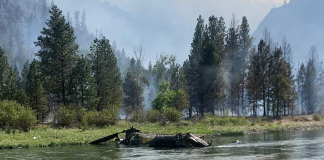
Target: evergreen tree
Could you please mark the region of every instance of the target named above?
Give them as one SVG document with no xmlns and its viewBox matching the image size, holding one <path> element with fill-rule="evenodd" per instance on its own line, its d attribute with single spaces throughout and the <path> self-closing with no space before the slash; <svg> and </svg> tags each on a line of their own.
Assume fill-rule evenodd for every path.
<svg viewBox="0 0 324 160">
<path fill-rule="evenodd" d="M 68 89 L 70 97 L 70 101 L 79 106 L 90 109 L 95 109 L 97 103 L 95 86 L 95 82 L 92 76 L 92 72 L 91 65 L 88 59 L 87 59 L 82 55 L 78 60 L 76 65 L 75 66 L 72 70 L 68 86 L 70 87 Z"/>
<path fill-rule="evenodd" d="M 250 33 L 250 29 L 247 18 L 244 15 L 239 29 L 239 38 L 240 52 L 239 63 L 239 67 L 238 67 L 240 71 L 239 78 L 240 79 L 239 81 L 241 92 L 241 113 L 244 114 L 245 102 L 245 96 L 244 98 L 245 92 L 245 88 L 246 84 L 245 83 L 247 75 L 246 73 L 248 65 L 249 52 L 250 52 L 252 45 L 253 38 L 251 37 L 250 36 L 249 31 Z"/>
<path fill-rule="evenodd" d="M 249 103 L 252 104 L 252 114 L 253 116 L 257 116 L 257 112 L 259 105 L 258 100 L 259 102 L 262 98 L 262 87 L 260 87 L 262 84 L 261 78 L 262 76 L 260 68 L 259 54 L 254 49 L 251 53 L 249 63 L 249 69 L 247 79 L 246 90 L 247 88 L 247 98 Z"/>
<path fill-rule="evenodd" d="M 266 42 L 262 40 L 261 40 L 259 44 L 258 45 L 258 53 L 260 60 L 260 65 L 261 83 L 260 87 L 262 88 L 263 112 L 263 116 L 265 116 L 267 115 L 266 104 L 267 90 L 269 86 L 269 81 L 270 81 L 269 77 L 267 77 L 268 72 L 269 74 L 269 64 L 270 50 L 270 46 L 266 44 Z"/>
<path fill-rule="evenodd" d="M 18 91 L 18 74 L 17 70 L 13 70 L 10 66 L 7 73 L 5 76 L 6 77 L 4 82 L 3 91 L 3 99 L 9 100 L 13 100 L 12 101 L 16 100 Z"/>
<path fill-rule="evenodd" d="M 88 34 L 88 29 L 86 25 L 86 15 L 87 15 L 85 10 L 82 11 L 82 12 L 80 24 L 80 30 L 81 30 L 83 34 Z"/>
<path fill-rule="evenodd" d="M 75 22 L 74 26 L 75 30 L 77 33 L 75 34 L 79 34 L 80 29 L 81 31 L 80 17 L 80 11 L 75 11 L 74 14 L 74 22 L 75 20 L 74 24 Z"/>
<path fill-rule="evenodd" d="M 29 71 L 27 75 L 26 88 L 26 92 L 28 96 L 28 103 L 32 108 L 32 109 L 36 111 L 37 119 L 39 122 L 43 122 L 47 113 L 48 113 L 48 109 L 47 104 L 48 104 L 44 88 L 43 89 L 42 75 L 41 71 L 40 62 L 39 62 L 34 59 L 30 64 Z"/>
<path fill-rule="evenodd" d="M 70 24 L 71 26 L 73 23 L 72 16 L 71 18 L 69 11 L 67 14 L 67 18 L 66 19 Z"/>
<path fill-rule="evenodd" d="M 314 46 L 312 46 L 309 53 L 309 59 L 306 67 L 305 78 L 305 85 L 304 94 L 302 94 L 306 97 L 304 98 L 306 107 L 307 114 L 313 114 L 316 112 L 317 106 L 317 99 L 318 97 L 316 85 L 317 85 L 317 59 L 318 57 L 316 49 Z"/>
<path fill-rule="evenodd" d="M 104 37 L 100 40 L 96 39 L 91 49 L 91 53 L 90 55 L 91 59 L 91 63 L 94 77 L 95 77 L 97 90 L 97 97 L 99 98 L 99 102 L 97 106 L 97 110 L 102 111 L 100 110 L 107 109 L 117 114 L 119 110 L 123 98 L 122 87 L 122 82 L 120 73 L 117 64 L 117 60 L 113 52 L 110 43 L 109 45 L 109 40 Z"/>
<path fill-rule="evenodd" d="M 232 113 L 236 113 L 239 117 L 239 106 L 241 94 L 240 93 L 240 81 L 239 76 L 241 72 L 240 71 L 241 66 L 240 65 L 240 59 L 239 44 L 239 29 L 238 22 L 236 19 L 235 15 L 233 13 L 233 17 L 231 21 L 230 27 L 227 32 L 226 40 L 227 60 L 227 64 L 229 69 L 228 73 L 229 73 L 228 77 L 229 81 L 228 87 L 229 85 L 229 97 L 228 95 L 229 100 L 229 104 L 231 108 Z"/>
<path fill-rule="evenodd" d="M 191 44 L 191 49 L 188 61 L 187 60 L 184 64 L 184 69 L 186 76 L 186 77 L 188 84 L 188 91 L 190 104 L 189 111 L 189 115 L 190 119 L 192 117 L 193 109 L 199 110 L 197 109 L 201 108 L 201 104 L 199 98 L 199 81 L 200 65 L 201 57 L 203 46 L 203 40 L 204 26 L 204 22 L 203 17 L 199 16 L 195 30 L 193 41 Z"/>
<path fill-rule="evenodd" d="M 6 81 L 9 69 L 9 66 L 7 58 L 4 53 L 4 52 L 0 46 L 0 100 L 4 100 L 5 95 L 4 91 L 5 87 L 5 81 Z"/>
<path fill-rule="evenodd" d="M 41 32 L 42 35 L 38 37 L 38 41 L 34 44 L 41 48 L 37 54 L 40 58 L 41 62 L 41 66 L 42 72 L 44 76 L 45 84 L 46 91 L 51 94 L 56 94 L 56 103 L 62 103 L 67 105 L 67 87 L 69 76 L 74 65 L 76 60 L 76 53 L 78 49 L 78 46 L 75 42 L 76 37 L 74 35 L 74 31 L 70 24 L 66 22 L 61 10 L 59 10 L 57 6 L 53 5 L 51 10 L 49 13 L 51 14 L 50 19 L 46 23 L 48 28 L 44 28 Z"/>
<path fill-rule="evenodd" d="M 209 17 L 209 22 L 208 27 L 206 24 L 205 31 L 203 34 L 203 46 L 202 57 L 200 63 L 201 68 L 200 75 L 200 101 L 202 105 L 200 109 L 201 116 L 204 116 L 204 110 L 213 114 L 215 113 L 215 105 L 220 103 L 221 98 L 223 93 L 223 76 L 221 73 L 222 67 L 222 63 L 224 59 L 225 55 L 225 23 L 223 18 L 221 16 L 219 19 L 214 16 Z"/>
<path fill-rule="evenodd" d="M 123 86 L 124 95 L 123 104 L 126 114 L 127 117 L 137 110 L 142 109 L 143 105 L 143 101 L 144 99 L 143 94 L 143 90 L 142 86 L 138 83 L 139 79 L 136 78 L 139 77 L 135 75 L 137 74 L 136 70 L 136 61 L 133 57 L 130 62 L 130 67 L 127 72 Z"/>
<path fill-rule="evenodd" d="M 25 64 L 21 73 L 22 78 L 21 76 L 21 82 L 19 86 L 19 88 L 24 89 L 26 88 L 27 78 L 28 72 L 29 74 L 29 68 L 30 70 L 29 66 L 30 66 L 28 59 Z"/>
<path fill-rule="evenodd" d="M 299 103 L 301 104 L 299 104 L 301 108 L 301 114 L 304 114 L 305 112 L 304 103 L 305 105 L 305 91 L 306 87 L 305 89 L 306 69 L 304 63 L 302 63 L 299 69 L 297 77 L 297 81 L 299 97 Z"/>
</svg>

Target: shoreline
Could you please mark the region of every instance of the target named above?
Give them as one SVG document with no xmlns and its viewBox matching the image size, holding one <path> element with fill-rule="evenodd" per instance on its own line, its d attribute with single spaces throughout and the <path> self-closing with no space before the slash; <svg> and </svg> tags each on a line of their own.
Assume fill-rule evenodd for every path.
<svg viewBox="0 0 324 160">
<path fill-rule="evenodd" d="M 298 116 L 297 118 L 305 120 L 300 121 L 296 121 L 296 117 L 277 120 L 263 118 L 261 121 L 254 118 L 245 118 L 252 124 L 248 125 L 243 125 L 239 126 L 231 125 L 222 126 L 209 124 L 209 122 L 204 120 L 200 120 L 196 122 L 188 121 L 183 120 L 177 123 L 168 124 L 164 126 L 156 123 L 139 123 L 123 121 L 118 122 L 116 125 L 110 126 L 103 128 L 89 128 L 88 130 L 80 129 L 55 129 L 48 126 L 40 126 L 28 132 L 12 131 L 9 134 L 4 131 L 0 131 L 0 149 L 30 148 L 35 147 L 49 147 L 58 146 L 81 145 L 86 145 L 90 142 L 108 135 L 116 133 L 133 126 L 140 130 L 144 133 L 165 134 L 185 133 L 188 132 L 198 135 L 203 135 L 207 137 L 228 136 L 235 136 L 251 134 L 259 134 L 275 132 L 283 132 L 310 130 L 324 130 L 324 121 L 316 121 L 310 120 L 310 116 Z M 124 133 L 119 136 L 124 138 Z"/>
</svg>

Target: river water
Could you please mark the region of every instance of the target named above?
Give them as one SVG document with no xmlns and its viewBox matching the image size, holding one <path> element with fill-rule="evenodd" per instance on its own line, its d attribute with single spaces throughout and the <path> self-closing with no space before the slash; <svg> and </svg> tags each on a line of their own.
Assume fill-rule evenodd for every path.
<svg viewBox="0 0 324 160">
<path fill-rule="evenodd" d="M 206 139 L 209 143 L 212 139 L 213 146 L 204 148 L 159 149 L 140 147 L 131 147 L 121 146 L 112 141 L 105 144 L 97 146 L 88 145 L 76 146 L 51 147 L 45 148 L 14 149 L 10 150 L 0 150 L 0 159 L 76 159 L 80 160 L 87 159 L 91 160 L 100 159 L 175 159 L 184 159 L 188 160 L 195 159 L 273 159 L 320 159 L 324 160 L 324 130 L 315 130 L 311 131 L 281 132 L 271 133 L 267 133 L 255 135 L 250 135 L 226 137 L 218 137 Z M 242 144 L 236 145 L 229 144 L 235 140 L 239 140 L 243 142 Z"/>
</svg>

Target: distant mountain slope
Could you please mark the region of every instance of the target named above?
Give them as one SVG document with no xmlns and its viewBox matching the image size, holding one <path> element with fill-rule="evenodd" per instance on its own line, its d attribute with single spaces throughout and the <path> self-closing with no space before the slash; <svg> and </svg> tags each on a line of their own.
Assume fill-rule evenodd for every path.
<svg viewBox="0 0 324 160">
<path fill-rule="evenodd" d="M 255 44 L 263 37 L 263 33 L 266 26 L 270 32 L 274 42 L 278 42 L 280 45 L 284 36 L 286 36 L 288 40 L 291 44 L 294 57 L 295 63 L 300 62 L 304 62 L 306 57 L 307 57 L 310 46 L 314 45 L 316 46 L 321 59 L 322 61 L 324 58 L 324 54 L 320 54 L 324 52 L 323 42 L 324 34 L 324 0 L 290 0 L 289 3 L 277 8 L 273 8 L 269 13 L 262 21 L 253 35 L 256 39 Z"/>
<path fill-rule="evenodd" d="M 144 17 L 130 13 L 111 4 L 107 1 L 104 2 L 100 0 L 54 0 L 54 3 L 58 5 L 59 8 L 63 10 L 64 15 L 66 15 L 68 11 L 73 18 L 75 9 L 81 11 L 85 9 L 87 16 L 87 25 L 91 33 L 95 33 L 95 29 L 102 29 L 102 33 L 111 41 L 115 40 L 118 46 L 123 46 L 126 52 L 129 56 L 133 56 L 132 50 L 133 46 L 139 43 L 143 43 L 145 49 L 146 63 L 148 63 L 150 59 L 155 61 L 157 54 L 164 52 L 167 54 L 177 54 L 185 48 L 189 51 L 182 57 L 178 57 L 183 62 L 189 52 L 190 42 L 192 38 L 191 30 L 192 26 L 175 26 L 171 24 L 160 21 L 158 16 L 153 19 L 150 17 Z M 196 16 L 192 18 L 195 20 Z M 187 41 L 183 41 L 184 38 Z"/>
</svg>

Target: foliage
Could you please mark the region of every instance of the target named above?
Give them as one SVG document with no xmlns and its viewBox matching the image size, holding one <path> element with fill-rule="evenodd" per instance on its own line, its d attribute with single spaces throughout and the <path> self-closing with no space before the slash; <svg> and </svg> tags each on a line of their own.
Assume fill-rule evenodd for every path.
<svg viewBox="0 0 324 160">
<path fill-rule="evenodd" d="M 26 108 L 23 106 L 15 102 L 5 100 L 0 102 L 0 128 L 3 129 L 20 129 L 24 131 L 29 131 L 33 125 L 34 126 L 36 123 L 36 117 L 34 113 L 30 108 Z"/>
<path fill-rule="evenodd" d="M 101 112 L 104 109 L 113 110 L 113 107 L 120 107 L 123 98 L 121 74 L 117 65 L 117 60 L 112 50 L 109 40 L 104 37 L 101 40 L 95 39 L 92 47 L 91 48 L 91 52 L 89 56 L 91 57 L 91 64 L 93 73 L 96 83 L 97 94 L 97 98 L 99 98 L 99 102 L 96 109 Z"/>
<path fill-rule="evenodd" d="M 161 119 L 162 118 L 160 112 L 156 110 L 155 110 L 151 109 L 153 110 L 148 110 L 146 113 L 145 117 L 148 122 L 153 123 L 159 122 Z"/>
<path fill-rule="evenodd" d="M 55 121 L 57 126 L 66 127 L 67 127 L 73 123 L 76 122 L 76 115 L 75 111 L 72 107 L 72 106 L 65 107 L 64 105 L 61 105 L 58 110 L 57 114 L 55 116 Z"/>
<path fill-rule="evenodd" d="M 85 126 L 93 126 L 102 127 L 110 125 L 114 125 L 116 122 L 116 118 L 115 114 L 105 109 L 102 111 L 89 111 L 85 113 L 82 119 L 82 125 Z"/>
<path fill-rule="evenodd" d="M 204 117 L 203 122 L 211 125 L 228 126 L 243 126 L 248 125 L 251 123 L 244 117 L 228 117 L 230 116 L 224 117 L 209 116 L 205 116 L 205 119 Z"/>
<path fill-rule="evenodd" d="M 39 122 L 43 122 L 44 119 L 48 112 L 47 101 L 45 91 L 43 87 L 43 84 L 41 76 L 42 76 L 40 65 L 40 63 L 34 59 L 30 64 L 29 68 L 29 72 L 27 74 L 26 79 L 27 77 L 26 88 L 26 92 L 28 96 L 28 103 L 31 107 L 32 109 L 36 111 L 37 119 Z"/>
<path fill-rule="evenodd" d="M 166 121 L 175 122 L 176 122 L 180 119 L 182 115 L 177 109 L 173 108 L 166 108 L 163 114 L 163 118 L 164 117 Z"/>
<path fill-rule="evenodd" d="M 144 105 L 143 104 L 144 99 L 143 92 L 144 85 L 150 86 L 149 85 L 149 83 L 147 79 L 143 74 L 144 69 L 142 65 L 142 62 L 138 62 L 141 60 L 137 58 L 137 62 L 133 57 L 130 62 L 130 67 L 128 68 L 126 76 L 123 85 L 124 96 L 123 103 L 124 108 L 126 112 L 126 116 L 132 115 L 134 111 L 139 109 L 143 109 Z"/>
<path fill-rule="evenodd" d="M 70 97 L 70 102 L 71 102 L 80 106 L 84 108 L 92 109 L 92 100 L 96 99 L 96 94 L 94 77 L 93 79 L 92 75 L 92 71 L 90 63 L 88 59 L 86 59 L 83 55 L 78 59 L 77 63 L 72 70 L 70 77 L 70 79 L 68 85 L 68 90 Z"/>
<path fill-rule="evenodd" d="M 170 84 L 168 83 L 162 82 L 159 87 L 159 92 L 154 100 L 153 99 L 152 105 L 153 109 L 163 112 L 167 107 L 169 107 L 177 109 L 179 111 L 183 111 L 181 110 L 185 109 L 189 108 L 189 105 L 188 96 L 185 91 L 181 90 L 181 89 L 174 91 L 169 89 Z"/>
<path fill-rule="evenodd" d="M 314 116 L 313 114 L 313 120 L 317 121 L 321 121 L 323 118 L 324 120 L 324 116 L 319 114 L 315 114 Z"/>
<path fill-rule="evenodd" d="M 76 53 L 78 49 L 78 46 L 75 42 L 76 37 L 74 35 L 74 31 L 71 25 L 67 22 L 66 22 L 61 10 L 54 4 L 49 12 L 51 14 L 50 19 L 46 22 L 47 28 L 43 28 L 37 42 L 35 42 L 35 46 L 40 47 L 40 49 L 37 54 L 40 58 L 40 64 L 44 78 L 45 82 L 45 88 L 48 93 L 51 93 L 57 96 L 57 103 L 62 103 L 66 106 L 68 102 L 67 100 L 68 96 L 67 90 L 67 86 L 72 69 L 75 63 L 77 57 Z"/>
<path fill-rule="evenodd" d="M 145 116 L 144 112 L 140 109 L 136 109 L 136 111 L 135 109 L 131 118 L 131 121 L 134 122 L 141 122 L 139 123 L 145 122 Z"/>
</svg>

